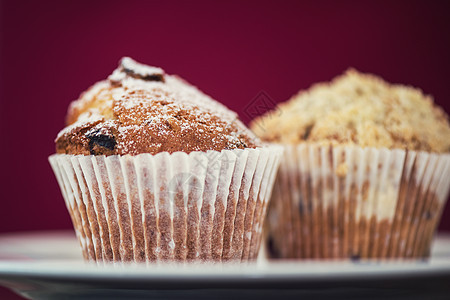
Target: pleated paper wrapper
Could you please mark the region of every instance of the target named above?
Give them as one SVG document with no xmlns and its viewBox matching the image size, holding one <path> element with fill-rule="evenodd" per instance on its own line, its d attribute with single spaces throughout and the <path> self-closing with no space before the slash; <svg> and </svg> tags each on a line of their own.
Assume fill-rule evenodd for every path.
<svg viewBox="0 0 450 300">
<path fill-rule="evenodd" d="M 273 192 L 268 217 L 268 247 L 271 257 L 281 258 L 326 259 L 344 259 L 425 258 L 429 256 L 431 243 L 449 192 L 450 174 L 450 154 L 439 154 L 413 151 L 364 148 L 356 146 L 328 146 L 304 143 L 304 144 L 286 146 Z"/>
<path fill-rule="evenodd" d="M 272 146 L 263 148 L 184 153 L 178 152 L 170 154 L 166 152 L 155 155 L 143 154 L 132 156 L 91 156 L 56 154 L 48 157 L 59 184 L 85 259 L 90 261 L 107 262 L 211 261 L 243 261 L 256 259 L 262 236 L 261 232 L 265 214 L 282 151 L 281 147 Z"/>
</svg>

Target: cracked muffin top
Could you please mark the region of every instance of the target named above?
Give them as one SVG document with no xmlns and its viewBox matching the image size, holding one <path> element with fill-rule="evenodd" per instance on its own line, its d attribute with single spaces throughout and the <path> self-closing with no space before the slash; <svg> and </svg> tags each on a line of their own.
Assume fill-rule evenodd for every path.
<svg viewBox="0 0 450 300">
<path fill-rule="evenodd" d="M 253 130 L 262 140 L 279 143 L 292 144 L 304 142 L 312 142 L 337 145 L 348 144 L 358 145 L 364 147 L 385 147 L 391 149 L 395 148 L 442 153 L 450 152 L 450 128 L 447 114 L 433 103 L 432 97 L 413 87 L 387 83 L 379 77 L 369 74 L 363 74 L 351 69 L 328 83 L 321 83 L 314 85 L 308 90 L 300 92 L 288 101 L 278 105 L 276 109 L 254 120 L 250 126 Z"/>
<path fill-rule="evenodd" d="M 71 103 L 66 120 L 66 127 L 56 137 L 56 152 L 61 154 L 102 155 L 135 155 L 143 153 L 175 152 L 180 151 L 184 152 L 216 150 L 254 148 L 262 145 L 260 141 L 239 119 L 237 115 L 193 86 L 176 76 L 168 75 L 161 69 L 140 64 L 126 57 L 121 60 L 118 68 L 106 80 L 98 82 L 81 95 L 79 99 Z"/>
</svg>

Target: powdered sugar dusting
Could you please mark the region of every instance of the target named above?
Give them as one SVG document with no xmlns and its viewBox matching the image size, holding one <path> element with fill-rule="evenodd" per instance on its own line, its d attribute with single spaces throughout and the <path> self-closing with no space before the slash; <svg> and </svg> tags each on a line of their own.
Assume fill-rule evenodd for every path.
<svg viewBox="0 0 450 300">
<path fill-rule="evenodd" d="M 57 139 L 90 122 L 97 128 L 103 126 L 114 129 L 110 132 L 117 142 L 116 150 L 119 154 L 127 153 L 134 154 L 146 152 L 155 153 L 162 151 L 191 151 L 220 150 L 225 149 L 244 148 L 260 142 L 238 119 L 236 114 L 224 106 L 203 93 L 193 86 L 176 76 L 167 75 L 162 69 L 139 64 L 128 58 L 123 58 L 119 67 L 108 79 L 95 85 L 71 106 L 76 110 L 81 113 L 72 125 L 60 132 Z"/>
<path fill-rule="evenodd" d="M 95 110 L 91 110 L 81 114 L 76 122 L 66 127 L 58 133 L 56 140 L 60 139 L 63 135 L 69 134 L 81 126 L 85 126 L 90 124 L 94 124 L 102 121 L 103 120 L 103 116 L 102 116 Z"/>
</svg>

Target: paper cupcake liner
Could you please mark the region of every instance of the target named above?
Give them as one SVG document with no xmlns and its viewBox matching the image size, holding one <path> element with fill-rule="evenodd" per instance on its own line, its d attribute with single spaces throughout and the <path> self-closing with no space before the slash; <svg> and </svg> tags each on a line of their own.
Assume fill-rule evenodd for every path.
<svg viewBox="0 0 450 300">
<path fill-rule="evenodd" d="M 450 155 L 421 152 L 368 148 L 363 148 L 356 146 L 327 146 L 312 144 L 302 144 L 294 146 L 286 146 L 274 188 L 268 218 L 269 237 L 268 241 L 269 251 L 272 257 L 285 258 L 320 258 L 324 259 L 343 258 L 424 258 L 429 256 L 431 242 L 448 195 L 450 176 Z"/>
<path fill-rule="evenodd" d="M 122 261 L 149 262 L 169 260 L 180 261 L 198 260 L 207 261 L 247 260 L 256 258 L 259 250 L 263 220 L 283 148 L 273 146 L 265 148 L 184 153 L 161 153 L 156 155 L 144 154 L 133 156 L 90 156 L 57 154 L 50 156 L 49 160 L 54 171 L 73 222 L 74 228 L 86 259 L 96 261 Z"/>
</svg>

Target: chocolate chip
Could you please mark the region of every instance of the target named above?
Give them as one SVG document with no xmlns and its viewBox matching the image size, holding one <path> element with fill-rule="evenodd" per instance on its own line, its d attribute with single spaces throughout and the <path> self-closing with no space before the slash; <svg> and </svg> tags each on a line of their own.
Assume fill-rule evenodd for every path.
<svg viewBox="0 0 450 300">
<path fill-rule="evenodd" d="M 113 135 L 111 134 L 107 134 L 101 133 L 101 129 L 95 129 L 97 130 L 89 131 L 86 135 L 86 136 L 89 140 L 89 145 L 90 153 L 94 155 L 98 153 L 103 151 L 99 151 L 95 148 L 101 147 L 113 151 L 116 145 L 116 141 Z"/>
<path fill-rule="evenodd" d="M 162 74 L 150 74 L 142 75 L 137 73 L 133 70 L 124 68 L 123 70 L 127 75 L 136 79 L 139 79 L 147 81 L 155 81 L 164 82 L 164 78 Z"/>
<path fill-rule="evenodd" d="M 314 126 L 314 124 L 313 124 L 306 126 L 305 131 L 302 138 L 303 140 L 307 140 L 310 135 L 311 132 Z"/>
<path fill-rule="evenodd" d="M 123 72 L 129 76 L 136 79 L 140 79 L 146 81 L 153 81 L 164 82 L 164 72 L 162 69 L 141 64 L 138 63 L 132 59 L 128 57 L 123 57 L 120 63 L 120 67 Z"/>
</svg>

